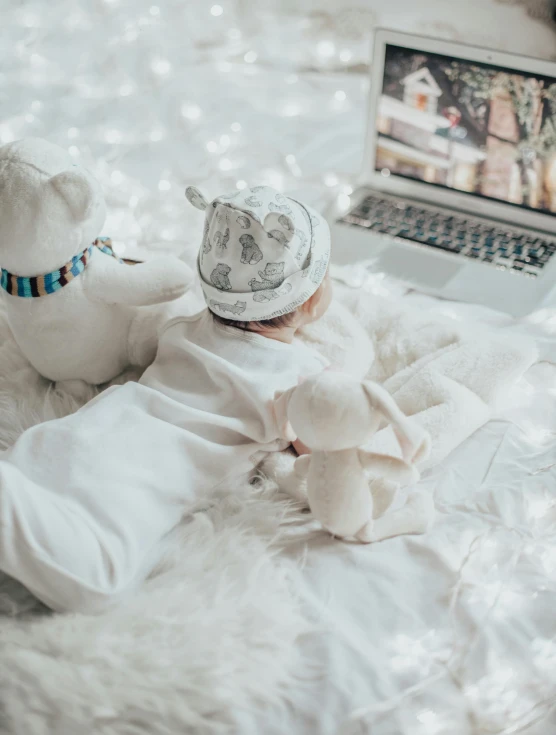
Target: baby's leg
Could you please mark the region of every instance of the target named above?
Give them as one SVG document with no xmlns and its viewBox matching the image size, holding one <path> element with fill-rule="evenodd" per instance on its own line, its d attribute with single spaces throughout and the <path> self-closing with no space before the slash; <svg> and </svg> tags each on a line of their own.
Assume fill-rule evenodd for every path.
<svg viewBox="0 0 556 735">
<path fill-rule="evenodd" d="M 142 582 L 154 566 L 167 534 L 179 523 L 187 507 L 196 502 L 196 490 L 203 488 L 211 455 L 210 446 L 203 455 L 203 442 L 174 424 L 177 408 L 162 396 L 133 382 L 107 390 L 73 415 L 32 427 L 21 436 L 12 448 L 0 456 L 0 570 L 16 578 L 49 606 L 56 610 L 97 612 L 112 605 Z"/>
<path fill-rule="evenodd" d="M 95 527 L 68 497 L 59 497 L 28 479 L 12 463 L 0 461 L 0 570 L 17 579 L 47 605 L 58 611 L 78 611 L 97 612 L 111 604 L 120 588 L 126 586 L 129 581 L 119 578 L 118 567 L 114 564 L 108 549 L 109 539 L 99 538 L 100 529 Z"/>
</svg>

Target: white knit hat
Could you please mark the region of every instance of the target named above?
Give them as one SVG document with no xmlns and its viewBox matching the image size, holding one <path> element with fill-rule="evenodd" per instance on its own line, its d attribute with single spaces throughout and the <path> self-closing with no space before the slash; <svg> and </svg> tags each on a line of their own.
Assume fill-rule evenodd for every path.
<svg viewBox="0 0 556 735">
<path fill-rule="evenodd" d="M 203 240 L 198 258 L 198 270 L 207 307 L 217 314 L 237 321 L 256 321 L 269 319 L 291 312 L 308 300 L 320 285 L 327 271 L 330 253 L 330 230 L 324 218 L 309 207 L 266 186 L 256 186 L 216 198 L 209 204 L 195 187 L 186 188 L 186 197 L 196 207 L 206 212 Z"/>
</svg>

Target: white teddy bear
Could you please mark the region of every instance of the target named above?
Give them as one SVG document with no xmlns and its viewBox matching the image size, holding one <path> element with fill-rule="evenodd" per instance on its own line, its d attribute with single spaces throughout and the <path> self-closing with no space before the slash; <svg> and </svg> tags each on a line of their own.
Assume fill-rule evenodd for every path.
<svg viewBox="0 0 556 735">
<path fill-rule="evenodd" d="M 177 258 L 161 257 L 133 266 L 123 264 L 98 237 L 106 217 L 105 201 L 98 181 L 82 166 L 75 164 L 67 151 L 42 139 L 29 138 L 0 146 L 0 264 L 8 321 L 16 341 L 24 354 L 39 373 L 53 381 L 64 381 L 63 386 L 70 393 L 81 394 L 86 383 L 97 385 L 109 381 L 130 365 L 145 366 L 154 359 L 157 345 L 156 329 L 161 307 L 144 308 L 174 300 L 184 294 L 192 280 L 192 270 Z"/>
</svg>

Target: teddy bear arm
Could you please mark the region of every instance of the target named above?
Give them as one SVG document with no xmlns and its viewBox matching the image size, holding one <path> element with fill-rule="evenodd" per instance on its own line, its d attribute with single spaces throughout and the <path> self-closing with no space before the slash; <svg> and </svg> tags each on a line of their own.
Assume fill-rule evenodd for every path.
<svg viewBox="0 0 556 735">
<path fill-rule="evenodd" d="M 132 266 L 122 264 L 99 253 L 91 262 L 85 273 L 84 286 L 86 294 L 91 300 L 107 304 L 117 304 L 133 306 L 146 306 L 171 301 L 183 295 L 187 290 L 192 281 L 193 275 L 191 270 L 186 264 L 174 257 L 165 256 Z"/>
</svg>

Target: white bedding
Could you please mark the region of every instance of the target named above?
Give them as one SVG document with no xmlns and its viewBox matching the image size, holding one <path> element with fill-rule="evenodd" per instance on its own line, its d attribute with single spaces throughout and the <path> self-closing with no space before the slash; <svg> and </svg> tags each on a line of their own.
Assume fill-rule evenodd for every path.
<svg viewBox="0 0 556 735">
<path fill-rule="evenodd" d="M 474 735 L 510 733 L 554 735 L 556 726 L 556 310 L 540 311 L 521 323 L 480 307 L 436 301 L 384 281 L 379 286 L 414 306 L 470 322 L 479 321 L 502 333 L 535 336 L 542 355 L 493 419 L 423 478 L 422 486 L 434 494 L 439 516 L 435 528 L 425 537 L 398 538 L 368 547 L 340 543 L 317 531 L 308 539 L 304 516 L 281 528 L 285 557 L 302 563 L 302 574 L 288 579 L 311 625 L 296 643 L 304 661 L 285 654 L 294 650 L 294 633 L 304 629 L 293 613 L 271 631 L 283 644 L 273 649 L 268 629 L 264 639 L 275 658 L 276 672 L 298 672 L 286 682 L 276 675 L 253 682 L 257 668 L 248 654 L 269 618 L 258 616 L 253 593 L 236 601 L 219 572 L 210 578 L 231 610 L 236 634 L 244 615 L 252 629 L 238 662 L 216 657 L 221 671 L 232 679 L 225 694 L 246 690 L 246 697 L 228 701 L 230 730 L 245 735 Z M 9 50 L 3 66 L 0 141 L 36 133 L 68 146 L 103 181 L 111 211 L 105 229 L 133 255 L 161 251 L 182 252 L 190 259 L 198 243 L 202 219 L 182 201 L 185 183 L 200 185 L 212 197 L 239 181 L 264 182 L 307 198 L 318 207 L 350 186 L 362 159 L 366 76 L 349 69 L 367 50 L 361 28 L 373 21 L 550 57 L 555 56 L 554 32 L 528 18 L 521 8 L 484 0 L 419 3 L 408 0 L 352 3 L 368 12 L 358 24 L 340 3 L 260 3 L 261 17 L 248 2 L 221 2 L 222 16 L 210 14 L 211 3 L 107 1 L 94 4 L 73 2 L 4 4 L 1 47 Z M 87 704 L 130 685 L 113 650 L 128 638 L 125 619 L 111 628 L 95 622 L 85 627 L 120 677 L 95 669 L 99 648 L 73 668 L 56 646 L 62 627 L 19 629 L 11 640 L 9 666 L 0 667 L 5 683 L 14 675 L 9 699 L 20 726 L 8 735 L 62 733 L 54 714 L 77 712 L 68 732 L 89 731 L 78 724 Z M 145 698 L 146 675 L 137 690 L 125 690 L 131 704 L 126 716 L 106 709 L 94 731 L 106 735 L 184 732 L 179 705 L 167 721 L 166 699 Z M 2 446 L 15 438 L 5 415 L 19 405 L 27 423 L 48 417 L 41 402 L 45 386 L 14 357 L 19 376 L 17 392 L 2 394 Z M 276 611 L 284 602 L 281 571 L 263 566 L 253 570 L 253 583 L 276 581 Z M 151 617 L 134 629 L 143 641 L 177 614 L 173 608 Z M 211 596 L 197 583 L 183 628 L 189 635 L 200 624 L 191 605 Z M 228 546 L 221 552 L 183 568 L 192 573 L 218 563 Z M 193 538 L 202 542 L 216 529 L 197 518 Z M 161 655 L 153 668 L 153 692 L 166 674 L 165 660 Z M 145 645 L 124 661 L 148 661 L 150 647 Z M 139 704 L 150 712 L 151 726 L 136 718 Z M 80 680 L 82 686 L 69 708 L 63 701 Z M 179 670 L 165 683 L 180 692 Z M 207 714 L 197 732 L 212 732 L 210 718 Z M 293 6 L 297 15 L 288 18 L 279 8 Z M 223 628 L 230 620 L 214 616 L 212 623 Z M 221 680 L 206 678 L 207 692 Z M 273 605 L 268 586 L 260 590 Z M 2 355 L 5 371 L 13 364 Z M 43 658 L 34 654 L 44 642 Z"/>
<path fill-rule="evenodd" d="M 556 623 L 553 613 L 556 595 L 556 365 L 543 361 L 531 368 L 495 418 L 422 478 L 420 486 L 433 493 L 438 513 L 436 525 L 425 537 L 400 537 L 369 547 L 341 543 L 321 534 L 307 549 L 302 542 L 288 552 L 304 557 L 304 599 L 319 632 L 305 639 L 306 654 L 323 665 L 319 676 L 311 681 L 291 719 L 259 725 L 259 732 L 410 734 L 472 735 L 485 732 L 521 732 L 545 734 L 556 732 Z M 493 312 L 409 294 L 404 301 L 458 318 L 499 324 L 499 331 L 519 335 L 525 327 Z M 542 324 L 528 322 L 527 332 L 547 341 L 543 358 L 555 360 L 550 333 L 556 332 L 555 310 Z M 517 729 L 537 720 L 537 729 Z"/>
</svg>

